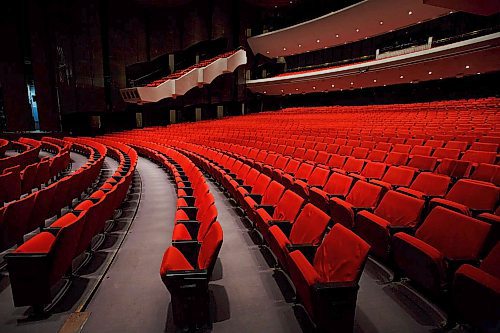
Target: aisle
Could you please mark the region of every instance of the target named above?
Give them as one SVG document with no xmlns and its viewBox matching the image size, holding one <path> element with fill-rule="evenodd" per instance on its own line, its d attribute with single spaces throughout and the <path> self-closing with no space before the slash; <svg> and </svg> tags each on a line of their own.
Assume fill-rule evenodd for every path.
<svg viewBox="0 0 500 333">
<path fill-rule="evenodd" d="M 91 312 L 88 322 L 84 326 L 83 332 L 164 332 L 165 324 L 170 297 L 159 276 L 159 269 L 163 253 L 170 242 L 173 225 L 173 219 L 175 207 L 175 194 L 173 185 L 169 181 L 165 172 L 152 162 L 143 158 L 139 158 L 137 169 L 141 177 L 143 190 L 141 200 L 137 214 L 129 232 L 105 278 L 85 311 Z"/>
<path fill-rule="evenodd" d="M 219 256 L 222 267 L 222 279 L 212 282 L 211 289 L 215 296 L 217 312 L 215 320 L 221 320 L 213 324 L 213 332 L 271 332 L 275 333 L 282 332 L 302 332 L 293 311 L 292 305 L 286 302 L 273 276 L 273 271 L 268 265 L 258 247 L 249 236 L 248 231 L 226 196 L 213 184 L 209 184 L 216 201 L 218 212 L 218 218 L 224 233 L 224 242 Z M 213 279 L 217 277 L 218 264 L 216 266 Z M 226 297 L 226 304 L 223 303 Z"/>
</svg>

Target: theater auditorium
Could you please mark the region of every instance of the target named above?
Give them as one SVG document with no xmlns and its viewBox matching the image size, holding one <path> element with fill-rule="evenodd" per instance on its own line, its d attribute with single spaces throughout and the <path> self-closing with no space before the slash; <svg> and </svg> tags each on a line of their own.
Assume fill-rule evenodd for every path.
<svg viewBox="0 0 500 333">
<path fill-rule="evenodd" d="M 179 332 L 256 333 L 500 333 L 500 1 L 494 0 L 169 0 L 22 0 L 1 2 L 0 31 L 3 46 L 0 55 L 0 333 L 174 333 Z"/>
</svg>

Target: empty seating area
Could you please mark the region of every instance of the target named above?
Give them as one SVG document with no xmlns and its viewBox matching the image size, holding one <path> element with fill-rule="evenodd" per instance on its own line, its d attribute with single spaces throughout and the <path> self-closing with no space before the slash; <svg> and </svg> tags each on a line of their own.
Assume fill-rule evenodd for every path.
<svg viewBox="0 0 500 333">
<path fill-rule="evenodd" d="M 393 284 L 405 276 L 424 296 L 447 310 L 448 320 L 487 328 L 496 320 L 491 312 L 474 312 L 474 318 L 459 314 L 464 311 L 459 299 L 465 292 L 452 286 L 463 282 L 470 269 L 483 270 L 488 277 L 474 282 L 489 291 L 484 300 L 498 291 L 498 277 L 491 269 L 492 263 L 499 264 L 494 252 L 498 239 L 499 190 L 497 157 L 500 134 L 498 127 L 498 99 L 487 99 L 360 107 L 298 108 L 220 120 L 141 129 L 106 135 L 115 141 L 148 143 L 153 151 L 158 151 L 157 145 L 173 147 L 210 175 L 236 204 L 251 223 L 250 228 L 262 235 L 262 244 L 271 250 L 279 266 L 292 279 L 298 299 L 319 329 L 335 326 L 350 332 L 354 319 L 358 282 L 368 255 L 394 273 Z M 208 204 L 189 198 L 193 189 L 185 190 L 188 172 L 174 173 L 179 194 L 188 195 L 189 200 L 180 200 L 181 205 L 195 207 L 198 213 L 183 209 L 182 218 L 201 221 L 200 210 Z M 175 225 L 174 239 L 192 240 L 196 238 L 188 227 Z M 178 251 L 170 249 L 165 255 L 168 261 L 179 256 Z M 189 270 L 197 268 L 196 257 L 187 266 Z M 334 265 L 343 259 L 350 265 L 343 267 Z M 178 162 L 171 167 L 187 169 Z M 455 301 L 454 307 L 449 304 L 450 298 Z"/>
<path fill-rule="evenodd" d="M 15 307 L 31 306 L 35 314 L 43 314 L 46 309 L 61 296 L 54 289 L 64 283 L 63 291 L 77 275 L 77 271 L 92 258 L 92 252 L 102 243 L 95 237 L 106 232 L 107 222 L 126 197 L 131 183 L 137 161 L 137 152 L 126 145 L 107 140 L 83 138 L 71 138 L 57 139 L 48 137 L 42 139 L 42 146 L 56 154 L 49 166 L 67 166 L 63 161 L 69 161 L 69 151 L 85 156 L 87 160 L 82 166 L 59 179 L 52 178 L 51 183 L 2 207 L 0 224 L 2 237 L 1 250 L 8 250 L 4 256 L 7 265 L 14 304 Z M 118 167 L 108 179 L 101 179 L 101 173 L 106 155 L 118 161 Z M 66 155 L 65 159 L 58 162 L 52 162 L 62 153 Z M 80 265 L 74 267 L 74 259 L 86 257 L 83 261 L 79 259 Z"/>
</svg>

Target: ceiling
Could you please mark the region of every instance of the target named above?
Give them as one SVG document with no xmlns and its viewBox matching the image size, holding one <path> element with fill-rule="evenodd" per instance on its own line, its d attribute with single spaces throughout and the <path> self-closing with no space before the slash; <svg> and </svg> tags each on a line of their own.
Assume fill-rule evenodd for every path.
<svg viewBox="0 0 500 333">
<path fill-rule="evenodd" d="M 365 63 L 357 64 L 310 73 L 247 81 L 247 88 L 256 93 L 271 95 L 296 94 L 347 90 L 398 84 L 411 83 L 472 75 L 477 75 L 500 70 L 500 32 L 490 35 L 442 46 L 419 52 Z"/>
<path fill-rule="evenodd" d="M 423 4 L 422 0 L 366 0 L 346 8 L 306 22 L 282 29 L 249 38 L 248 42 L 254 54 L 262 54 L 268 57 L 286 56 L 348 43 L 371 37 L 442 16 L 450 13 L 449 9 Z"/>
</svg>

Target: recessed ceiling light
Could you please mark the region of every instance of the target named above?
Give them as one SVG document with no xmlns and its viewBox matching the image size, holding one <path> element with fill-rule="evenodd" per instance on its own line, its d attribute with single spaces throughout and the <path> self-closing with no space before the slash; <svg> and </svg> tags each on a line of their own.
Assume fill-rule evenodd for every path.
<svg viewBox="0 0 500 333">
<path fill-rule="evenodd" d="M 442 80 L 444 78 L 441 77 L 438 79 Z"/>
<path fill-rule="evenodd" d="M 382 25 L 383 25 L 383 21 L 380 21 L 379 24 Z"/>
<path fill-rule="evenodd" d="M 400 79 L 403 79 L 405 77 L 402 75 L 401 74 Z"/>
<path fill-rule="evenodd" d="M 266 51 L 266 54 L 269 54 L 270 52 L 271 51 Z"/>
<path fill-rule="evenodd" d="M 300 44 L 298 44 L 299 49 L 301 47 L 303 46 Z"/>
<path fill-rule="evenodd" d="M 385 87 L 386 87 L 386 84 L 382 85 Z"/>
<path fill-rule="evenodd" d="M 478 75 L 482 73 L 478 72 L 476 74 Z"/>
<path fill-rule="evenodd" d="M 339 38 L 339 34 L 336 34 L 335 37 L 338 38 Z"/>
<path fill-rule="evenodd" d="M 274 8 L 277 8 L 279 6 L 275 5 Z"/>
<path fill-rule="evenodd" d="M 316 42 L 319 43 L 320 43 L 320 39 L 317 39 Z"/>
<path fill-rule="evenodd" d="M 340 90 L 341 91 L 343 91 L 342 87 Z"/>
<path fill-rule="evenodd" d="M 332 84 L 331 86 L 332 88 L 335 87 L 335 84 Z"/>
<path fill-rule="evenodd" d="M 294 90 L 298 91 L 300 89 L 297 88 Z"/>
<path fill-rule="evenodd" d="M 408 15 L 412 15 L 414 13 L 410 10 L 408 13 Z"/>
<path fill-rule="evenodd" d="M 314 91 L 316 88 L 316 86 L 311 87 L 313 88 Z"/>
<path fill-rule="evenodd" d="M 372 81 L 375 83 L 378 81 L 375 79 Z"/>
<path fill-rule="evenodd" d="M 359 31 L 358 27 L 355 31 L 358 32 L 359 32 Z"/>
<path fill-rule="evenodd" d="M 282 94 L 284 91 L 282 88 L 281 90 Z"/>
<path fill-rule="evenodd" d="M 465 68 L 468 69 L 471 67 L 468 65 L 466 65 Z"/>
<path fill-rule="evenodd" d="M 285 46 L 283 49 L 283 51 L 286 51 L 287 50 Z"/>
<path fill-rule="evenodd" d="M 355 83 L 351 82 L 349 83 L 352 85 Z"/>
<path fill-rule="evenodd" d="M 432 73 L 432 71 L 429 71 L 428 74 L 431 75 Z"/>
<path fill-rule="evenodd" d="M 262 92 L 265 94 L 268 92 L 266 91 Z"/>
</svg>

